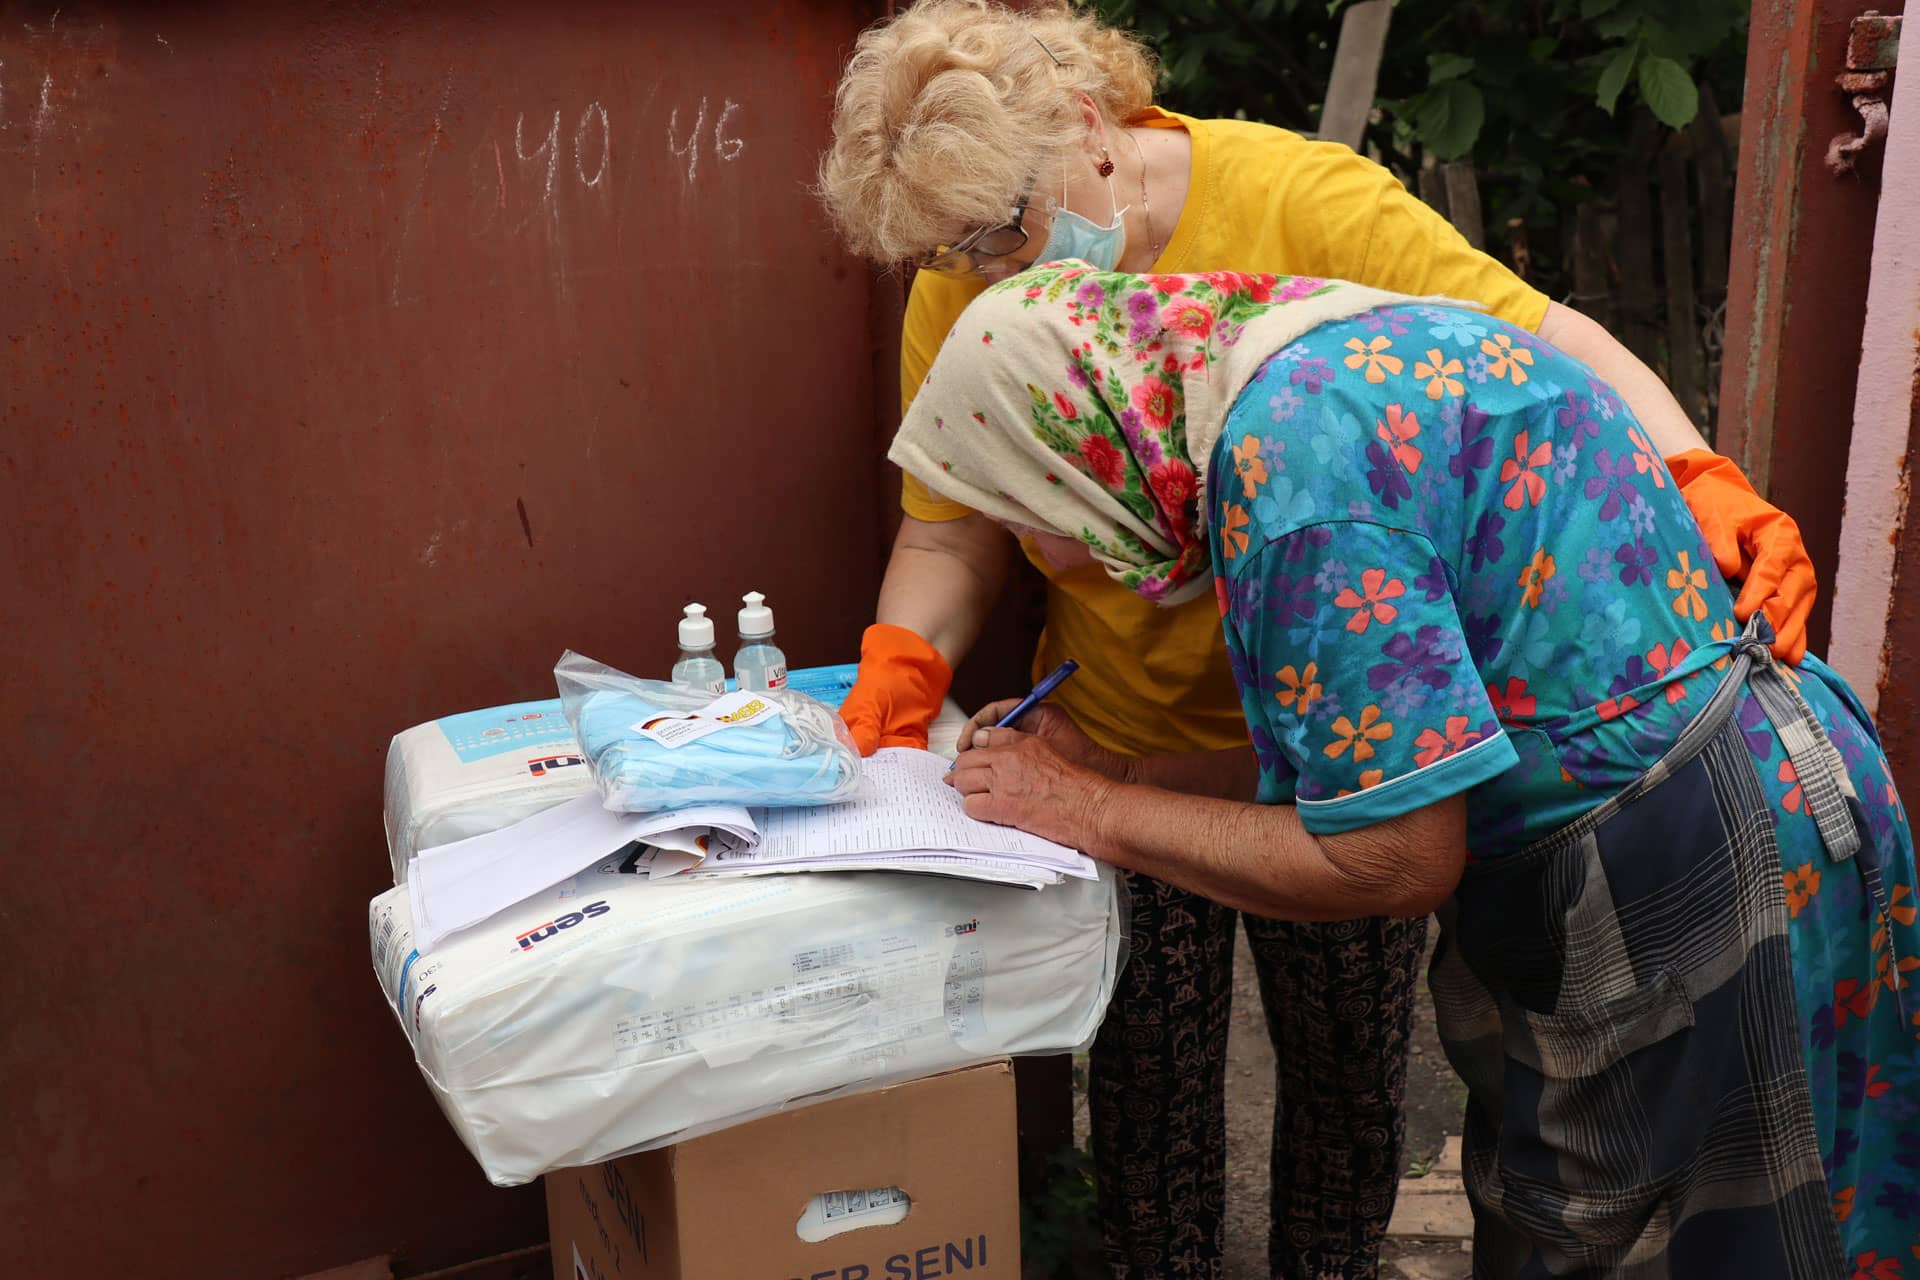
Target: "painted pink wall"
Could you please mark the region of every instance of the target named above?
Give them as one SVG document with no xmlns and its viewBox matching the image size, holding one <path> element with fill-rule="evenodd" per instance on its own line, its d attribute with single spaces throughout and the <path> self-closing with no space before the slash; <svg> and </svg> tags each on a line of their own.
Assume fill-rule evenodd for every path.
<svg viewBox="0 0 1920 1280">
<path fill-rule="evenodd" d="M 1889 621 L 1894 598 L 1896 546 L 1909 501 L 1907 461 L 1920 386 L 1920 23 L 1904 24 L 1899 57 L 1906 74 L 1896 75 L 1873 244 L 1865 330 L 1857 384 L 1837 574 L 1833 587 L 1833 618 L 1829 662 L 1854 685 L 1870 711 L 1877 712 L 1885 671 Z"/>
</svg>

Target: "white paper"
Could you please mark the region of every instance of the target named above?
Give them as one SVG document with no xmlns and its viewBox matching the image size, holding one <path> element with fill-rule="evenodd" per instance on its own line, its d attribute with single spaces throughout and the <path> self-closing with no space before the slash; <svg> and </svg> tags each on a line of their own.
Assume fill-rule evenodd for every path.
<svg viewBox="0 0 1920 1280">
<path fill-rule="evenodd" d="M 932 752 L 908 748 L 885 748 L 864 761 L 862 791 L 853 800 L 823 807 L 755 810 L 756 821 L 760 829 L 759 854 L 771 858 L 919 850 L 1032 856 L 1063 861 L 1078 859 L 1077 851 L 1016 829 L 982 822 L 966 816 L 959 793 L 944 783 L 948 762 Z"/>
<path fill-rule="evenodd" d="M 1096 879 L 1098 867 L 1084 854 L 1040 837 L 968 818 L 958 793 L 945 784 L 946 759 L 927 751 L 893 748 L 880 751 L 865 761 L 861 795 L 838 805 L 801 809 L 757 809 L 752 812 L 761 833 L 756 844 L 712 852 L 693 875 L 761 875 L 781 872 L 881 870 L 945 875 L 1034 888 L 1062 883 L 1063 878 Z"/>
<path fill-rule="evenodd" d="M 706 858 L 703 850 L 684 850 L 671 847 L 673 837 L 658 837 L 668 841 L 668 846 L 648 845 L 641 849 L 629 868 L 632 873 L 647 879 L 662 879 L 698 867 Z"/>
<path fill-rule="evenodd" d="M 450 934 L 473 925 L 548 888 L 637 841 L 694 826 L 749 833 L 754 827 L 745 809 L 735 806 L 712 805 L 648 814 L 614 814 L 601 806 L 597 793 L 589 793 L 499 830 L 425 851 L 416 857 L 410 877 L 416 888 L 410 900 L 418 950 L 424 955 Z"/>
<path fill-rule="evenodd" d="M 867 759 L 860 796 L 850 802 L 810 808 L 745 809 L 739 806 L 709 805 L 638 815 L 608 812 L 591 793 L 497 831 L 425 851 L 416 858 L 411 875 L 416 944 L 423 955 L 452 934 L 472 926 L 637 843 L 645 846 L 625 869 L 646 880 L 660 880 L 681 875 L 759 875 L 779 872 L 882 870 L 944 875 L 1031 888 L 1060 884 L 1063 878 L 1094 879 L 1098 869 L 1084 854 L 1042 838 L 968 818 L 956 791 L 944 784 L 947 761 L 932 752 L 890 747 Z"/>
<path fill-rule="evenodd" d="M 1068 873 L 1029 862 L 977 854 L 900 851 L 871 855 L 843 855 L 793 861 L 763 862 L 732 860 L 721 861 L 709 860 L 691 871 L 694 876 L 748 876 L 816 872 L 880 871 L 939 875 L 1036 889 L 1062 883 Z M 1073 873 L 1073 879 L 1097 879 L 1097 870 L 1089 859 L 1090 874 Z"/>
</svg>

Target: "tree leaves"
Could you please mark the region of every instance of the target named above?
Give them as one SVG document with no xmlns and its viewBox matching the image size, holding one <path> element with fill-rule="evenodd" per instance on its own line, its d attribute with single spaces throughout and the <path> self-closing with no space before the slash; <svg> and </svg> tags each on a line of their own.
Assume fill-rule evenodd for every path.
<svg viewBox="0 0 1920 1280">
<path fill-rule="evenodd" d="M 1439 160 L 1456 160 L 1470 152 L 1480 135 L 1485 119 L 1485 103 L 1481 91 L 1470 82 L 1456 78 L 1442 81 L 1423 94 L 1415 111 L 1415 126 L 1421 141 Z"/>
<path fill-rule="evenodd" d="M 1550 246 L 1577 205 L 1608 185 L 1627 152 L 1631 116 L 1649 111 L 1667 126 L 1680 127 L 1697 115 L 1701 85 L 1709 85 L 1722 104 L 1741 100 L 1749 0 L 1396 0 L 1380 71 L 1375 112 L 1365 144 L 1409 182 L 1426 154 L 1475 164 L 1489 225 L 1524 216 L 1538 248 L 1539 285 L 1550 291 L 1564 284 Z M 1162 59 L 1159 100 L 1171 109 L 1202 117 L 1249 119 L 1294 129 L 1311 128 L 1330 79 L 1342 14 L 1356 0 L 1073 0 L 1076 5 L 1147 39 Z"/>
<path fill-rule="evenodd" d="M 1658 119 L 1672 128 L 1682 128 L 1693 120 L 1698 111 L 1699 97 L 1697 86 L 1688 71 L 1673 59 L 1657 56 L 1648 56 L 1640 62 L 1639 83 L 1642 97 Z"/>
<path fill-rule="evenodd" d="M 1596 101 L 1600 107 L 1611 115 L 1615 112 L 1618 99 L 1625 86 L 1640 51 L 1640 44 L 1636 42 L 1619 50 L 1602 73 L 1599 80 Z"/>
</svg>

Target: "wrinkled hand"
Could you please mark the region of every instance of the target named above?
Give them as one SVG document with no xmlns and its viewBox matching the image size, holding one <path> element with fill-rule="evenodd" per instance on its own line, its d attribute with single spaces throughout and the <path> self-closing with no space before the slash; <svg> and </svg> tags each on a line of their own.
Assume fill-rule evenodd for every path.
<svg viewBox="0 0 1920 1280">
<path fill-rule="evenodd" d="M 989 743 L 963 752 L 945 780 L 962 795 L 964 812 L 977 820 L 1011 826 L 1097 856 L 1103 842 L 1101 820 L 1117 784 L 1111 779 L 1067 759 L 1052 743 L 1038 736 L 1011 729 L 984 730 Z"/>
<path fill-rule="evenodd" d="M 1091 739 L 1062 707 L 1049 702 L 1043 702 L 1026 712 L 1019 722 L 1019 732 L 1044 740 L 1070 762 L 1118 781 L 1129 781 L 1133 762 L 1130 758 L 1102 747 Z M 992 726 L 1016 706 L 1020 700 L 1008 697 L 981 708 L 969 719 L 957 738 L 956 749 L 963 754 L 973 749 L 984 748 L 994 741 Z"/>
</svg>

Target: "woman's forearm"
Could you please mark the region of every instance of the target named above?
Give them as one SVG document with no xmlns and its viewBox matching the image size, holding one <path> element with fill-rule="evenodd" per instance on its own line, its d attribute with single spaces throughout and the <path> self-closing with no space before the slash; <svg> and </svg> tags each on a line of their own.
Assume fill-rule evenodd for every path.
<svg viewBox="0 0 1920 1280">
<path fill-rule="evenodd" d="M 1204 796 L 1250 803 L 1255 796 L 1258 779 L 1257 760 L 1250 746 L 1218 751 L 1204 751 L 1135 758 L 1127 761 L 1126 781 L 1196 796 Z"/>
<path fill-rule="evenodd" d="M 1084 850 L 1098 859 L 1172 883 L 1227 906 L 1268 917 L 1298 920 L 1337 920 L 1376 915 L 1425 916 L 1450 895 L 1464 866 L 1465 804 L 1458 796 L 1400 818 L 1340 835 L 1316 836 L 1306 831 L 1292 805 L 1258 805 L 1176 794 L 1151 787 L 1107 784 L 1089 807 Z"/>
<path fill-rule="evenodd" d="M 1577 311 L 1551 302 L 1537 336 L 1589 365 L 1601 380 L 1612 385 L 1647 433 L 1651 444 L 1664 456 L 1710 447 L 1660 377 L 1594 320 Z"/>
<path fill-rule="evenodd" d="M 1003 585 L 1013 539 L 1007 531 L 977 513 L 954 521 L 928 522 L 905 516 L 895 542 L 879 594 L 875 621 L 911 629 L 938 650 L 950 667 L 957 667 L 972 646 Z"/>
</svg>

